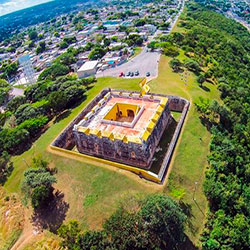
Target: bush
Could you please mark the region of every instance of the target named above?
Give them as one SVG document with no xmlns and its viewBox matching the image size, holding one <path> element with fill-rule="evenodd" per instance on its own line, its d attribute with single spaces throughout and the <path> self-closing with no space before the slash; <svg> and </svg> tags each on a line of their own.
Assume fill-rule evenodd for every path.
<svg viewBox="0 0 250 250">
<path fill-rule="evenodd" d="M 178 48 L 177 48 L 173 46 L 169 46 L 165 48 L 164 47 L 163 52 L 166 56 L 175 57 L 179 55 L 179 51 Z"/>
<path fill-rule="evenodd" d="M 201 69 L 198 63 L 199 62 L 197 62 L 193 60 L 190 59 L 185 63 L 185 67 L 191 71 L 192 71 L 197 74 L 201 71 Z"/>
</svg>

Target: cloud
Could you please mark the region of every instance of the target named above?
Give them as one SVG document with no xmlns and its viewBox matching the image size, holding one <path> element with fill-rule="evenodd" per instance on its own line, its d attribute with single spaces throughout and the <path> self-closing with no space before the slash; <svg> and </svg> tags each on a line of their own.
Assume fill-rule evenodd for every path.
<svg viewBox="0 0 250 250">
<path fill-rule="evenodd" d="M 26 8 L 43 3 L 51 1 L 52 0 L 8 0 L 7 2 L 1 3 L 0 4 L 0 16 L 13 12 L 19 10 Z"/>
</svg>

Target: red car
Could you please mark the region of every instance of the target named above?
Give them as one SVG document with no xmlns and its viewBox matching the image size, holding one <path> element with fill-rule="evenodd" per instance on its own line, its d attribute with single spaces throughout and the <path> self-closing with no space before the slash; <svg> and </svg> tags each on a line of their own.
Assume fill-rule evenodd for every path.
<svg viewBox="0 0 250 250">
<path fill-rule="evenodd" d="M 119 77 L 123 77 L 124 75 L 124 73 L 122 71 L 119 76 Z"/>
</svg>

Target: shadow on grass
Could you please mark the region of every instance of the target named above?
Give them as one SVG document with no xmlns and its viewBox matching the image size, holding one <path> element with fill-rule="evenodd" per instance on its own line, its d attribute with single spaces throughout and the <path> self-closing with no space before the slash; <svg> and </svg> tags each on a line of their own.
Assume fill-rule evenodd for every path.
<svg viewBox="0 0 250 250">
<path fill-rule="evenodd" d="M 212 122 L 208 121 L 210 120 L 205 117 L 200 116 L 200 120 L 203 126 L 205 126 L 208 131 L 211 131 L 212 124 L 210 123 Z"/>
<path fill-rule="evenodd" d="M 49 230 L 51 232 L 56 233 L 58 228 L 59 228 L 65 219 L 66 215 L 67 212 L 69 208 L 69 204 L 68 203 L 64 201 L 64 195 L 61 191 L 56 191 L 53 197 L 47 206 L 48 207 L 39 210 L 35 210 L 32 216 L 31 221 L 34 227 L 38 229 L 39 231 L 43 231 L 45 229 Z"/>
<path fill-rule="evenodd" d="M 178 246 L 178 250 L 198 250 L 199 248 L 195 246 L 192 242 L 188 237 L 189 236 L 186 236 L 186 240 Z"/>
<path fill-rule="evenodd" d="M 87 91 L 91 89 L 95 86 L 94 82 L 93 84 L 90 84 L 86 86 L 86 89 Z"/>
<path fill-rule="evenodd" d="M 54 124 L 59 122 L 67 117 L 71 114 L 71 110 L 66 110 L 58 116 L 56 118 L 53 123 L 54 123 Z"/>
<path fill-rule="evenodd" d="M 167 127 L 163 133 L 163 134 L 157 147 L 157 149 L 153 157 L 153 162 L 151 168 L 148 170 L 156 174 L 158 174 L 165 156 L 168 150 L 169 146 L 177 125 L 178 124 L 174 118 L 172 118 L 172 121 Z"/>
<path fill-rule="evenodd" d="M 210 89 L 207 87 L 203 85 L 200 85 L 200 88 L 207 92 L 210 92 Z"/>
<path fill-rule="evenodd" d="M 187 217 L 187 222 L 186 222 L 188 227 L 192 234 L 195 234 L 196 232 L 196 230 L 191 221 L 194 216 L 192 212 L 192 206 L 190 204 L 183 202 L 185 201 L 180 200 L 179 203 L 180 206 L 182 210 Z M 182 243 L 180 244 L 178 249 L 181 250 L 194 250 L 198 249 L 192 242 L 186 234 L 186 240 Z"/>
<path fill-rule="evenodd" d="M 196 229 L 193 225 L 192 220 L 193 217 L 194 219 L 194 216 L 192 212 L 192 207 L 191 205 L 180 200 L 179 203 L 180 206 L 182 210 L 185 214 L 187 216 L 187 220 L 186 222 L 189 229 L 192 234 L 196 234 L 197 233 Z"/>
</svg>

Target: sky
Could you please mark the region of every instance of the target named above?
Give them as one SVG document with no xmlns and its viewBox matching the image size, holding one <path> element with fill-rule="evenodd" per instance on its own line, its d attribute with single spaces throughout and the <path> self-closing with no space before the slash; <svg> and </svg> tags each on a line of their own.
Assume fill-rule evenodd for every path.
<svg viewBox="0 0 250 250">
<path fill-rule="evenodd" d="M 52 0 L 0 0 L 0 16 L 13 12 L 19 10 L 33 6 L 39 4 L 51 1 Z"/>
</svg>

